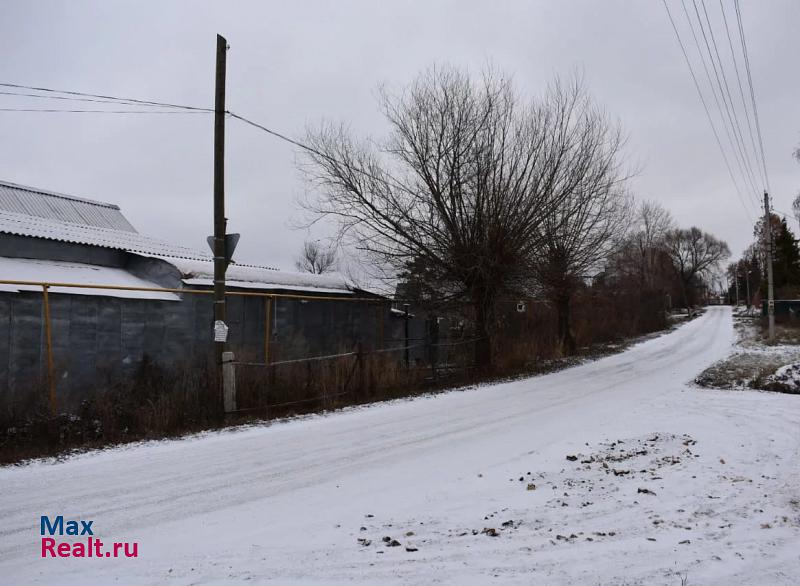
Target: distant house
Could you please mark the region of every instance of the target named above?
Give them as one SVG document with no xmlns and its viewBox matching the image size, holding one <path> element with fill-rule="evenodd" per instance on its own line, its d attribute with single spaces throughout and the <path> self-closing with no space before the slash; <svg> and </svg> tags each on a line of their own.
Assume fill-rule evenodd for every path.
<svg viewBox="0 0 800 586">
<path fill-rule="evenodd" d="M 180 293 L 180 289 L 211 290 L 214 268 L 210 253 L 173 244 L 140 234 L 127 220 L 118 206 L 0 181 L 0 280 L 55 283 L 50 290 L 53 351 L 60 393 L 80 397 L 88 389 L 112 382 L 133 372 L 145 357 L 168 366 L 207 360 L 213 347 L 211 295 Z M 231 295 L 226 299 L 230 346 L 240 360 L 263 361 L 269 332 L 271 359 L 324 352 L 360 343 L 378 346 L 380 337 L 397 322 L 389 318 L 390 307 L 381 297 L 357 289 L 339 274 L 314 275 L 280 271 L 264 266 L 231 264 L 226 275 L 229 291 L 303 296 L 275 299 L 269 308 L 264 297 Z M 43 378 L 46 360 L 42 290 L 37 284 L 0 284 L 0 330 L 9 334 L 0 336 L 0 400 L 9 400 Z M 111 285 L 117 289 L 66 287 L 57 285 Z M 347 299 L 375 298 L 375 303 L 351 302 Z M 336 298 L 342 301 L 313 301 L 315 297 Z"/>
</svg>

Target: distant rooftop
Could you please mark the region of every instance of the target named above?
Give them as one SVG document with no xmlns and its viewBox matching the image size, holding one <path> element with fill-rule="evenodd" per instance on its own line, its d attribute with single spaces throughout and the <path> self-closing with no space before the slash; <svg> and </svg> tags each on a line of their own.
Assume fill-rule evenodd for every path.
<svg viewBox="0 0 800 586">
<path fill-rule="evenodd" d="M 51 220 L 136 233 L 135 229 L 121 212 L 119 207 L 115 205 L 81 198 L 31 187 L 0 181 L 0 211 L 9 212 Z"/>
</svg>

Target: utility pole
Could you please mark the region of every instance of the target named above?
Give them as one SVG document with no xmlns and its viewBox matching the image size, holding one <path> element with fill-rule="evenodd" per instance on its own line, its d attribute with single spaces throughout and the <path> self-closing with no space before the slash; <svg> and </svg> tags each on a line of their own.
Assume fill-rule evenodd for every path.
<svg viewBox="0 0 800 586">
<path fill-rule="evenodd" d="M 771 223 L 768 193 L 765 190 L 764 195 L 765 221 L 765 242 L 767 257 L 768 291 L 768 323 L 769 341 L 774 341 L 775 332 L 774 309 L 773 272 L 772 247 L 773 249 L 772 238 Z"/>
<path fill-rule="evenodd" d="M 747 279 L 746 282 L 746 288 L 747 300 L 746 304 L 748 315 L 750 315 L 751 301 L 752 300 L 750 292 L 750 279 L 751 271 L 749 268 L 746 272 Z"/>
<path fill-rule="evenodd" d="M 213 245 L 214 267 L 214 321 L 215 358 L 220 394 L 220 401 L 222 401 L 222 361 L 227 336 L 225 296 L 226 248 L 226 231 L 224 177 L 225 119 L 225 93 L 227 40 L 217 34 L 216 55 L 215 105 L 214 132 L 214 228 Z"/>
<path fill-rule="evenodd" d="M 739 303 L 739 299 L 738 270 L 738 265 L 734 274 L 735 278 L 735 286 L 736 306 L 738 312 Z"/>
</svg>

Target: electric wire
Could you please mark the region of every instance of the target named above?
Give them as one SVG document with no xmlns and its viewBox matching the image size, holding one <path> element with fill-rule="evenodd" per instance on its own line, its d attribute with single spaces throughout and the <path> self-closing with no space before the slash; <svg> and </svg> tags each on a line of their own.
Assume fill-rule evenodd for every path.
<svg viewBox="0 0 800 586">
<path fill-rule="evenodd" d="M 726 106 L 726 110 L 734 131 L 734 135 L 737 139 L 737 146 L 741 155 L 753 187 L 756 193 L 759 191 L 757 186 L 758 182 L 755 178 L 749 154 L 745 148 L 743 135 L 730 90 L 724 66 L 719 52 L 710 18 L 706 7 L 705 0 L 700 0 L 706 20 L 708 30 L 719 67 L 719 74 L 717 77 L 717 82 L 720 87 L 720 93 Z M 720 74 L 724 87 L 724 92 L 720 79 Z M 727 94 L 727 100 L 724 99 Z M 708 47 L 707 38 L 706 45 Z"/>
<path fill-rule="evenodd" d="M 760 151 L 762 164 L 768 193 L 771 192 L 769 177 L 767 170 L 761 130 L 756 101 L 754 88 L 752 80 L 751 70 L 742 20 L 739 0 L 734 0 L 734 4 L 737 17 L 737 21 L 740 35 L 742 49 L 750 92 L 753 111 Z"/>
<path fill-rule="evenodd" d="M 750 195 L 757 201 L 758 197 L 758 190 L 751 182 L 746 171 L 746 165 L 743 161 L 739 151 L 735 127 L 727 103 L 717 67 L 711 49 L 702 19 L 695 0 L 691 0 L 698 25 L 710 64 L 714 74 L 713 79 L 707 64 L 699 38 L 696 33 L 692 19 L 686 6 L 685 0 L 681 0 L 682 7 L 704 69 L 708 83 L 714 97 L 718 112 L 735 159 L 746 191 L 751 191 Z"/>
<path fill-rule="evenodd" d="M 750 211 L 745 203 L 740 189 L 719 136 L 709 109 L 685 47 L 679 33 L 675 22 L 668 6 L 666 0 L 662 0 L 677 40 L 689 70 L 696 89 L 716 141 L 733 184 L 739 200 L 746 215 L 752 224 L 753 218 Z"/>
<path fill-rule="evenodd" d="M 147 115 L 158 114 L 171 114 L 175 115 L 200 114 L 208 114 L 208 112 L 198 111 L 152 110 L 112 110 L 90 109 L 56 109 L 50 108 L 46 109 L 26 108 L 0 108 L 0 112 L 32 112 L 55 113 L 93 113 L 116 114 L 143 114 Z"/>
<path fill-rule="evenodd" d="M 121 97 L 66 90 L 61 90 L 49 88 L 9 83 L 0 83 L 0 87 L 5 87 L 17 89 L 22 89 L 55 94 L 65 94 L 68 96 L 78 96 L 82 98 L 97 98 L 112 103 L 127 103 L 128 105 L 157 106 L 188 110 L 211 112 L 216 111 L 212 108 L 206 108 L 172 103 Z M 53 96 L 56 99 L 68 99 L 63 97 L 60 98 Z"/>
<path fill-rule="evenodd" d="M 757 162 L 759 157 L 754 135 L 753 131 L 753 127 L 743 87 L 742 80 L 738 65 L 738 60 L 736 57 L 736 52 L 734 48 L 723 0 L 719 0 L 725 30 L 737 80 L 738 87 L 743 109 L 745 114 L 752 151 Z M 755 164 L 762 182 L 766 186 L 766 179 L 764 176 L 762 166 Z"/>
</svg>

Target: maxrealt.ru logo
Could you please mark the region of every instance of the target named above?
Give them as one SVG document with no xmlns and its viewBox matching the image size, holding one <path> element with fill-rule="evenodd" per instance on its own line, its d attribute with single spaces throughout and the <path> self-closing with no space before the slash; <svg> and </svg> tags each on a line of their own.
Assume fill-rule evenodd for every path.
<svg viewBox="0 0 800 586">
<path fill-rule="evenodd" d="M 123 557 L 134 558 L 138 557 L 138 542 L 112 542 L 106 546 L 101 539 L 94 536 L 93 521 L 89 520 L 65 520 L 61 514 L 51 519 L 47 516 L 41 516 L 40 520 L 41 546 L 41 557 L 52 557 L 56 558 L 67 557 L 85 558 L 83 557 L 112 558 Z M 68 539 L 58 540 L 54 536 L 80 537 L 80 540 Z"/>
</svg>

